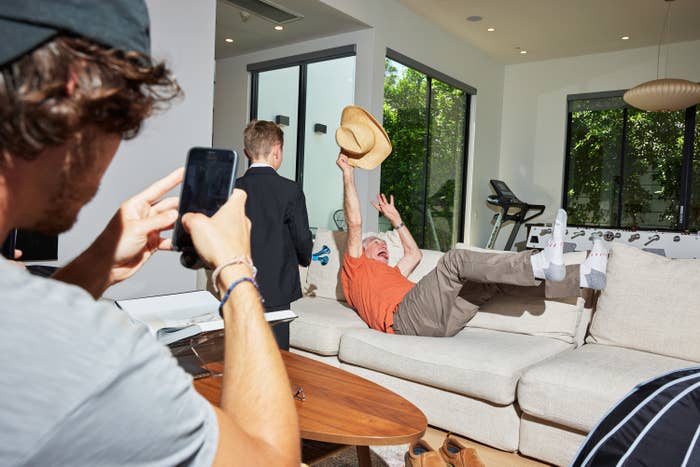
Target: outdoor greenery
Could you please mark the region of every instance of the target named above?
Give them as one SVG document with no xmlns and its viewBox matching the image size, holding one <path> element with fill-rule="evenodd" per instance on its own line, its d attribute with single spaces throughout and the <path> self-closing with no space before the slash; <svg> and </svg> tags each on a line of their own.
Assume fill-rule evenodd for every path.
<svg viewBox="0 0 700 467">
<path fill-rule="evenodd" d="M 382 164 L 381 179 L 381 191 L 388 195 L 393 193 L 398 211 L 421 247 L 446 251 L 458 241 L 459 227 L 461 222 L 462 186 L 464 175 L 464 142 L 468 95 L 463 91 L 389 59 L 385 60 L 384 126 L 393 144 L 393 154 Z M 430 107 L 427 101 L 430 92 Z"/>
<path fill-rule="evenodd" d="M 568 182 L 566 189 L 569 222 L 574 225 L 590 225 L 629 228 L 655 228 L 674 229 L 678 227 L 679 210 L 681 203 L 681 187 L 684 135 L 686 120 L 686 110 L 673 112 L 647 112 L 627 107 L 620 97 L 607 100 L 607 105 L 585 102 L 576 103 L 570 115 Z M 700 185 L 697 177 L 693 177 L 694 192 L 690 228 L 697 230 L 700 219 L 698 192 Z M 698 163 L 692 171 L 698 175 Z M 696 155 L 698 145 L 695 140 Z"/>
</svg>

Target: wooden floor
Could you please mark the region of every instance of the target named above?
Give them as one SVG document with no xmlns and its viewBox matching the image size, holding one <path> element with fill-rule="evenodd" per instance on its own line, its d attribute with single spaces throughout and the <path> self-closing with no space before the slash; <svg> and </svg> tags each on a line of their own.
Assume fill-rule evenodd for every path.
<svg viewBox="0 0 700 467">
<path fill-rule="evenodd" d="M 463 443 L 466 447 L 472 447 L 476 449 L 481 459 L 487 467 L 523 467 L 546 466 L 550 465 L 528 458 L 524 457 L 517 453 L 511 453 L 502 451 L 464 438 L 459 436 L 453 435 Z M 436 450 L 441 446 L 447 433 L 436 428 L 429 426 L 423 438 Z"/>
</svg>

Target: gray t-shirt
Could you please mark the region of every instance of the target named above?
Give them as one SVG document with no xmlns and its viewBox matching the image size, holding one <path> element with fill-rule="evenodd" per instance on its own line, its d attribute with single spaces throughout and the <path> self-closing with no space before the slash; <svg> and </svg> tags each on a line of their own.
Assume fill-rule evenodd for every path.
<svg viewBox="0 0 700 467">
<path fill-rule="evenodd" d="M 0 453 L 0 465 L 143 466 L 212 465 L 218 442 L 218 426 L 214 410 L 193 388 L 191 377 L 181 370 L 167 348 L 158 343 L 143 326 L 131 322 L 125 314 L 112 305 L 95 302 L 84 290 L 55 281 L 33 276 L 21 268 L 0 259 Z"/>
</svg>

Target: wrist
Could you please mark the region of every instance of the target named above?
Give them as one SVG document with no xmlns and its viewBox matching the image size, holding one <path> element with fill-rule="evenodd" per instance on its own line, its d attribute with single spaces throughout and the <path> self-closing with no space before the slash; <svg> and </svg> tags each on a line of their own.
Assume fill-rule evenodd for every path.
<svg viewBox="0 0 700 467">
<path fill-rule="evenodd" d="M 223 297 L 224 294 L 231 283 L 244 277 L 253 277 L 254 273 L 250 266 L 241 262 L 240 264 L 233 264 L 222 269 L 216 280 L 216 284 L 218 287 L 219 298 Z"/>
</svg>

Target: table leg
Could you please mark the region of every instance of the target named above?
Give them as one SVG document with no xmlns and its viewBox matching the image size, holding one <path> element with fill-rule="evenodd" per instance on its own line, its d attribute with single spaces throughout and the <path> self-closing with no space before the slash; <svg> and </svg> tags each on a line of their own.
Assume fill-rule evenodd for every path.
<svg viewBox="0 0 700 467">
<path fill-rule="evenodd" d="M 358 463 L 359 467 L 372 467 L 371 459 L 370 455 L 369 446 L 356 446 L 356 450 L 358 459 Z"/>
</svg>

